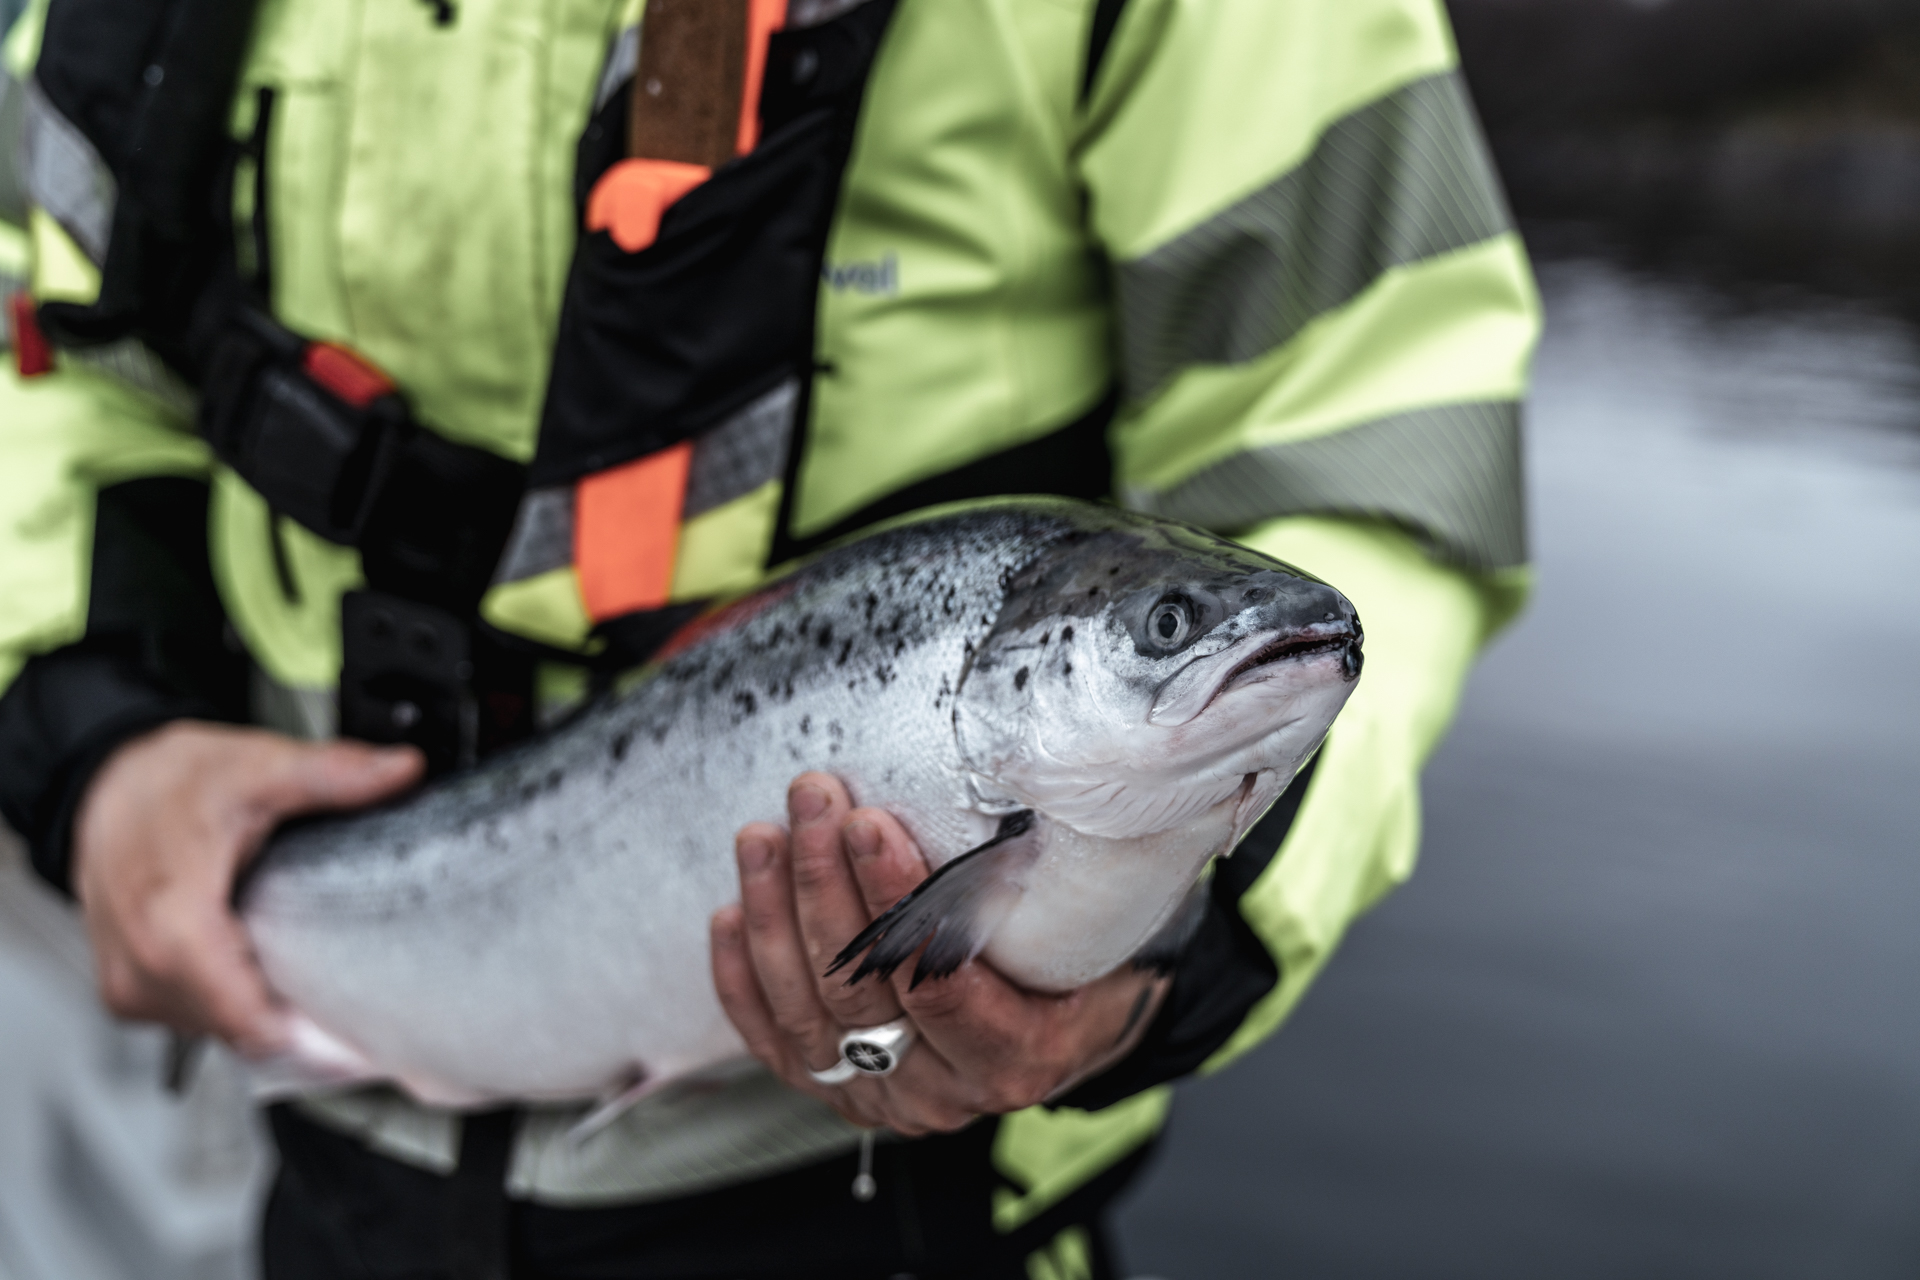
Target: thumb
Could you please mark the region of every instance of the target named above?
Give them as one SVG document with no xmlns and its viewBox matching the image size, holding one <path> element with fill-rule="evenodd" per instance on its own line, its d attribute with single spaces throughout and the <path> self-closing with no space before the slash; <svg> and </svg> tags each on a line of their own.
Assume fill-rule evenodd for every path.
<svg viewBox="0 0 1920 1280">
<path fill-rule="evenodd" d="M 282 767 L 282 798 L 286 814 L 359 808 L 390 797 L 416 784 L 424 773 L 424 754 L 410 745 L 379 747 L 359 742 L 341 741 L 321 744 L 299 744 Z"/>
</svg>

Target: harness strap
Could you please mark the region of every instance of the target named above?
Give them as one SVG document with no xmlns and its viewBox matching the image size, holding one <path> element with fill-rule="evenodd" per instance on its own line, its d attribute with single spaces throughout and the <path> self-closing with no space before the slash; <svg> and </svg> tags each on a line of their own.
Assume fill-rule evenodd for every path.
<svg viewBox="0 0 1920 1280">
<path fill-rule="evenodd" d="M 505 1187 L 518 1117 L 517 1109 L 505 1108 L 466 1116 L 461 1123 L 458 1164 L 447 1185 L 443 1226 L 449 1280 L 507 1280 L 509 1269 L 508 1205 Z"/>
</svg>

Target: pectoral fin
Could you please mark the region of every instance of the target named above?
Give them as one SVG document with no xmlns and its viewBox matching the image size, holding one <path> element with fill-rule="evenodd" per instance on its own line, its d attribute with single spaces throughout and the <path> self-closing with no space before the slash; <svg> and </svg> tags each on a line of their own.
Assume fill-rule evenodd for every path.
<svg viewBox="0 0 1920 1280">
<path fill-rule="evenodd" d="M 837 955 L 827 974 L 837 973 L 864 952 L 868 953 L 848 980 L 850 986 L 873 972 L 887 979 L 925 942 L 926 948 L 915 968 L 912 985 L 916 987 L 927 978 L 945 978 L 983 950 L 997 925 L 1021 894 L 1016 874 L 1039 855 L 1035 814 L 1029 809 L 1005 816 L 994 838 L 948 862 L 876 920 Z"/>
</svg>

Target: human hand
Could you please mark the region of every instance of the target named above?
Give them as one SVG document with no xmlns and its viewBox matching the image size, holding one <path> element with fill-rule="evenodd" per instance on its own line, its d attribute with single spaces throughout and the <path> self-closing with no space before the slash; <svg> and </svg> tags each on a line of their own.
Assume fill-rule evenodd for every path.
<svg viewBox="0 0 1920 1280">
<path fill-rule="evenodd" d="M 110 756 L 89 785 L 73 825 L 73 884 L 85 918 L 103 1001 L 118 1016 L 165 1023 L 183 1032 L 215 1034 L 249 1057 L 265 1057 L 285 1046 L 282 1013 L 271 995 L 230 901 L 236 876 L 281 821 L 297 814 L 364 807 L 417 782 L 425 763 L 415 748 L 379 748 L 357 743 L 309 744 L 269 732 L 179 720 L 127 742 Z"/>
<path fill-rule="evenodd" d="M 949 977 L 910 988 L 911 963 L 890 978 L 848 986 L 843 978 L 823 976 L 839 950 L 929 874 L 925 860 L 901 824 L 884 810 L 852 808 L 846 788 L 829 774 L 809 773 L 797 778 L 789 793 L 790 832 L 766 823 L 744 827 L 735 841 L 743 898 L 716 913 L 711 923 L 713 977 L 723 1005 L 753 1054 L 790 1086 L 826 1101 L 856 1126 L 888 1128 L 908 1137 L 961 1128 L 979 1115 L 1008 1113 L 1044 1101 L 1122 1058 L 1142 1034 L 1169 983 L 1128 967 L 1066 995 L 1035 993 L 1017 987 L 981 961 L 970 962 Z M 893 1074 L 821 1086 L 808 1073 L 835 1065 L 844 1031 L 889 1022 L 906 1014 L 919 1034 Z"/>
</svg>

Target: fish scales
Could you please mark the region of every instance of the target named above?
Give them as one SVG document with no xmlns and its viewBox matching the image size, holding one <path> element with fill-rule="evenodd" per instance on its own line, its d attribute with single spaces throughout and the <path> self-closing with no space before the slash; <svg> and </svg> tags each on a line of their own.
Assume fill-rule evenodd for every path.
<svg viewBox="0 0 1920 1280">
<path fill-rule="evenodd" d="M 1049 819 L 1049 800 L 1017 744 L 998 766 L 968 756 L 968 731 L 991 753 L 1026 732 L 1021 717 L 1052 705 L 1044 731 L 1074 742 L 1070 720 L 1125 721 L 1135 689 L 1090 710 L 1076 703 L 1110 665 L 1142 664 L 1116 603 L 1138 577 L 1225 556 L 1231 581 L 1268 576 L 1318 592 L 1343 626 L 1352 609 L 1324 584 L 1205 535 L 1088 504 L 1030 500 L 985 504 L 897 526 L 830 552 L 695 628 L 694 638 L 553 733 L 378 811 L 290 828 L 274 840 L 246 885 L 241 908 L 268 979 L 328 1050 L 286 1065 L 289 1080 L 390 1078 L 425 1100 L 453 1104 L 601 1096 L 641 1077 L 664 1081 L 741 1057 L 745 1049 L 720 1010 L 707 969 L 708 918 L 739 895 L 731 839 L 749 821 L 783 821 L 786 788 L 797 773 L 820 768 L 843 779 L 856 801 L 896 813 L 937 868 L 991 842 L 1010 812 L 1037 812 L 1033 835 L 953 872 L 980 866 L 979 918 L 932 920 L 915 942 L 941 928 L 999 964 L 995 936 L 1013 937 L 1051 892 L 1071 898 L 1062 920 L 1109 896 L 1085 932 L 1096 955 L 1028 966 L 1037 986 L 1055 974 L 1119 964 L 1169 917 L 1205 862 L 1252 822 L 1326 728 L 1318 722 L 1285 749 L 1253 796 L 1241 772 L 1210 779 L 1196 800 L 1184 780 L 1142 813 L 1210 805 L 1183 828 L 1103 833 Z M 1175 665 L 1184 671 L 1250 642 L 1255 602 L 1205 633 L 1218 652 Z M 1087 868 L 1106 855 L 1125 856 L 1126 869 L 1089 885 Z M 1091 556 L 1097 563 L 1067 584 L 1048 573 Z M 1107 758 L 1081 771 L 1117 777 L 1136 767 Z M 1357 619 L 1338 641 L 1359 652 Z"/>
</svg>

